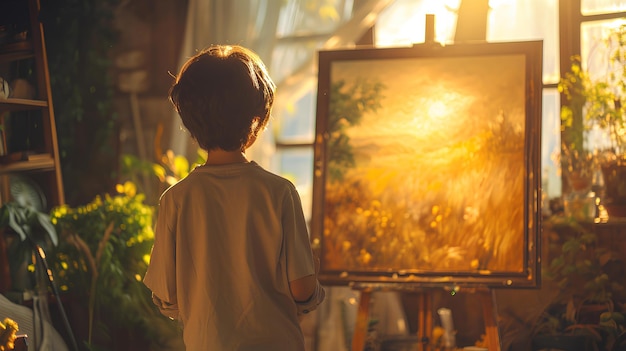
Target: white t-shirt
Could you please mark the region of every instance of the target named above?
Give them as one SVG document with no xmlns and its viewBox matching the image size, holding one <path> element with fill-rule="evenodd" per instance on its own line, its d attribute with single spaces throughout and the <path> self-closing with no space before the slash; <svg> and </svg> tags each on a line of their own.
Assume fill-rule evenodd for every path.
<svg viewBox="0 0 626 351">
<path fill-rule="evenodd" d="M 179 319 L 183 325 L 183 336 L 187 351 L 228 351 L 239 350 L 304 351 L 304 341 L 297 315 L 297 308 L 290 291 L 288 282 L 313 274 L 315 269 L 307 228 L 298 194 L 292 182 L 267 171 L 254 162 L 236 164 L 201 166 L 196 168 L 185 178 L 168 189 L 161 197 L 158 212 L 155 239 L 149 268 L 144 278 L 145 285 L 163 302 L 171 305 L 166 315 Z"/>
</svg>

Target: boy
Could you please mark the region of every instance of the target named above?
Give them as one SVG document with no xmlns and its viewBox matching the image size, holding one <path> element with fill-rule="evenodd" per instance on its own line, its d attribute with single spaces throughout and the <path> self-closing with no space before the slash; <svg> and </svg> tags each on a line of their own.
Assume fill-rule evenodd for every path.
<svg viewBox="0 0 626 351">
<path fill-rule="evenodd" d="M 253 161 L 248 161 L 245 152 L 268 123 L 274 98 L 275 86 L 258 56 L 244 47 L 215 45 L 203 50 L 185 63 L 170 90 L 170 98 L 188 132 L 208 154 L 206 163 L 196 168 L 185 178 L 165 191 L 160 198 L 155 238 L 150 265 L 144 279 L 145 285 L 152 291 L 153 299 L 163 314 L 182 323 L 185 347 L 189 351 L 251 350 L 258 351 L 304 351 L 304 340 L 298 317 L 313 310 L 323 301 L 325 294 L 317 279 L 319 261 L 313 256 L 299 196 L 291 182 L 265 170 Z"/>
</svg>

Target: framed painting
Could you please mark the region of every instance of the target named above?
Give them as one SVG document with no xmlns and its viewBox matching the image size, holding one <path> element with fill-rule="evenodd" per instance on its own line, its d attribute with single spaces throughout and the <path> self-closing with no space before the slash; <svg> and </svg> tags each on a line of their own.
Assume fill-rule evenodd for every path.
<svg viewBox="0 0 626 351">
<path fill-rule="evenodd" d="M 351 49 L 319 52 L 319 69 L 311 237 L 320 258 L 320 280 L 327 285 L 361 284 L 419 286 L 538 287 L 540 283 L 539 259 L 540 213 L 540 168 L 542 69 L 542 41 L 464 44 L 446 46 L 423 44 L 411 47 Z"/>
</svg>

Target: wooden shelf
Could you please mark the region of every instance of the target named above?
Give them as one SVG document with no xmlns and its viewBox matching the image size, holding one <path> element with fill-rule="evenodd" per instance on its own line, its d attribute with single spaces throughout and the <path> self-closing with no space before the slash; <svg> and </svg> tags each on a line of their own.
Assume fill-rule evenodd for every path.
<svg viewBox="0 0 626 351">
<path fill-rule="evenodd" d="M 31 41 L 26 40 L 7 44 L 0 46 L 0 62 L 5 62 L 16 61 L 29 58 L 33 58 L 35 56 L 33 48 Z"/>
<path fill-rule="evenodd" d="M 0 163 L 0 175 L 4 174 L 20 172 L 43 171 L 50 171 L 54 170 L 56 164 L 54 159 L 49 155 L 38 155 L 38 157 L 33 159 L 16 161 L 7 163 Z"/>
<path fill-rule="evenodd" d="M 26 80 L 32 85 L 34 99 L 14 98 L 0 99 L 0 117 L 10 116 L 10 119 L 0 118 L 0 123 L 4 124 L 5 143 L 9 140 L 19 140 L 26 136 L 20 135 L 30 128 L 29 123 L 38 123 L 33 127 L 41 130 L 41 140 L 32 141 L 32 145 L 37 145 L 35 150 L 22 150 L 22 145 L 5 144 L 3 150 L 9 154 L 0 156 L 0 175 L 5 176 L 18 175 L 25 173 L 36 181 L 46 194 L 48 207 L 52 207 L 64 204 L 64 196 L 54 114 L 44 35 L 44 28 L 40 20 L 40 0 L 15 0 L 6 3 L 0 0 L 0 11 L 13 11 L 17 19 L 29 20 L 29 26 L 20 33 L 13 33 L 15 41 L 0 45 L 0 63 L 7 67 L 4 78 L 9 81 Z M 21 121 L 21 114 L 13 112 L 27 112 L 36 111 L 36 119 Z M 0 189 L 0 201 L 10 201 L 10 193 L 5 189 Z M 9 68 L 18 64 L 21 69 L 17 70 Z"/>
<path fill-rule="evenodd" d="M 30 52 L 32 57 L 33 48 L 32 43 L 28 40 L 21 40 L 23 41 L 18 41 L 1 45 L 0 46 L 0 55 L 3 55 L 11 53 Z"/>
<path fill-rule="evenodd" d="M 35 108 L 44 108 L 48 107 L 48 102 L 43 100 L 20 99 L 14 98 L 7 99 L 0 99 L 0 111 L 18 111 L 29 110 Z"/>
<path fill-rule="evenodd" d="M 0 205 L 14 200 L 11 188 L 11 178 L 15 176 L 27 178 L 37 187 L 41 189 L 44 207 L 43 213 L 50 211 L 54 207 L 64 204 L 64 195 L 56 130 L 43 24 L 41 23 L 40 0 L 14 0 L 10 1 L 0 0 L 0 13 L 14 13 L 20 27 L 28 25 L 21 33 L 11 33 L 23 40 L 0 45 L 0 60 L 3 78 L 9 82 L 26 80 L 33 89 L 26 94 L 14 96 L 27 97 L 34 97 L 38 99 L 10 98 L 0 99 L 0 123 L 3 127 L 2 138 L 2 152 L 8 154 L 0 156 Z M 11 290 L 11 277 L 0 267 L 0 294 Z M 6 245 L 0 245 L 0 266 L 6 264 L 7 260 Z M 0 241 L 4 241 L 1 227 L 0 229 Z M 24 139 L 30 142 L 23 143 Z M 29 117 L 23 119 L 22 115 Z M 23 150 L 31 147 L 31 150 Z"/>
</svg>

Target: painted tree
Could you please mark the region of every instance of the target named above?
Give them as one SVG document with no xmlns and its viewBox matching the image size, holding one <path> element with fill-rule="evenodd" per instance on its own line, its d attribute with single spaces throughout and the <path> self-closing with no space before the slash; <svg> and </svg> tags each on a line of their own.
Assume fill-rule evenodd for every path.
<svg viewBox="0 0 626 351">
<path fill-rule="evenodd" d="M 355 166 L 354 157 L 350 143 L 350 139 L 346 132 L 347 128 L 351 126 L 358 125 L 361 121 L 364 114 L 371 112 L 376 112 L 381 105 L 382 94 L 381 93 L 384 88 L 384 84 L 380 82 L 368 81 L 364 79 L 356 79 L 353 84 L 348 85 L 343 80 L 335 82 L 331 85 L 331 91 L 330 98 L 327 130 L 330 136 L 328 142 L 328 175 L 330 182 L 342 179 L 346 169 Z"/>
</svg>

